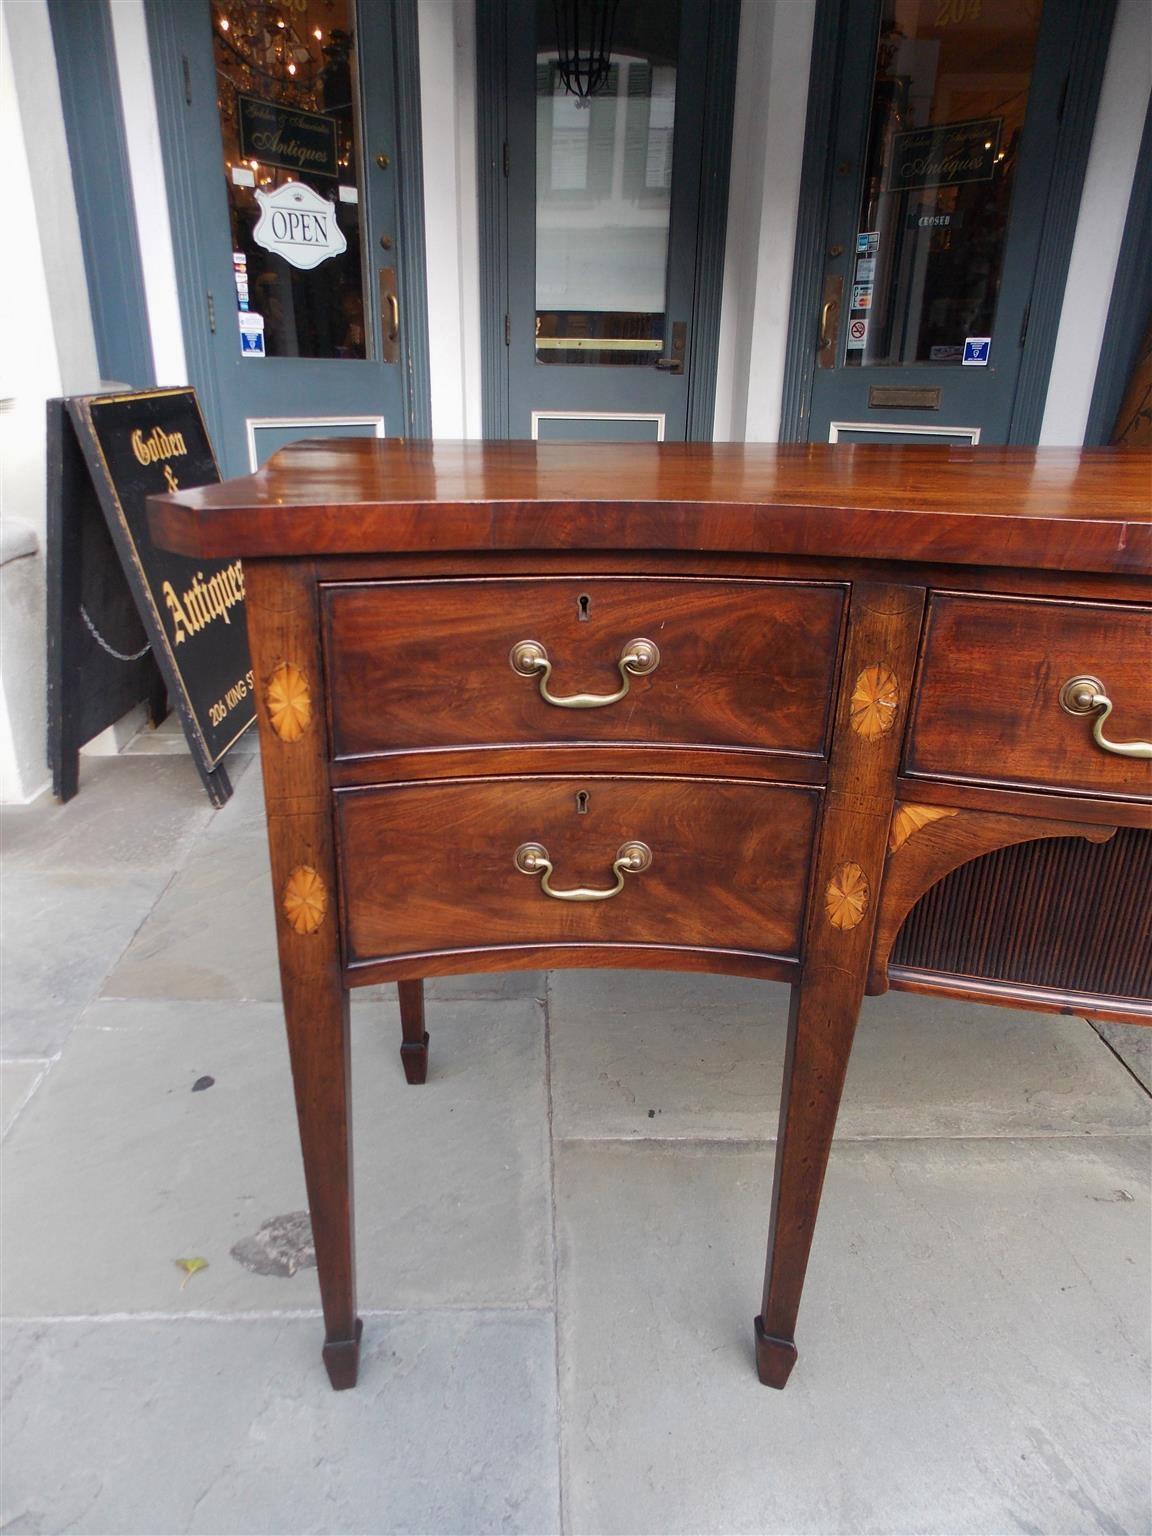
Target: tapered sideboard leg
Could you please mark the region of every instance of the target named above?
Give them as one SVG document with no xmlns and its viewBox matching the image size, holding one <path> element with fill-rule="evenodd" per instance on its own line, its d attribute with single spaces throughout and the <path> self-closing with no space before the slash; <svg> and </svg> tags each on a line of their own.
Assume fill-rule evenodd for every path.
<svg viewBox="0 0 1152 1536">
<path fill-rule="evenodd" d="M 324 1360 L 333 1389 L 340 1390 L 356 1385 L 362 1325 L 356 1314 L 350 1085 L 349 1014 L 347 994 L 340 985 L 294 981 L 284 987 L 284 1004 L 305 1173 L 325 1327 Z"/>
<path fill-rule="evenodd" d="M 850 980 L 841 973 L 829 972 L 793 989 L 772 1202 L 769 1244 L 762 1311 L 755 1321 L 757 1370 L 762 1383 L 781 1389 L 785 1385 L 797 1357 L 794 1331 L 859 1005 L 859 995 L 837 1000 L 837 984 Z"/>
<path fill-rule="evenodd" d="M 397 982 L 402 1029 L 401 1059 L 408 1085 L 418 1085 L 426 1083 L 429 1036 L 425 1028 L 424 1015 L 424 983 L 420 979 Z"/>
<path fill-rule="evenodd" d="M 861 581 L 853 586 L 829 769 L 808 905 L 801 979 L 792 994 L 762 1310 L 755 1323 L 757 1369 L 761 1382 L 782 1389 L 797 1359 L 794 1331 L 835 1124 L 868 968 L 893 807 L 902 733 L 910 695 L 925 592 Z"/>
<path fill-rule="evenodd" d="M 346 1389 L 356 1384 L 361 1326 L 356 1313 L 350 1089 L 349 1004 L 344 982 L 338 919 L 339 878 L 334 856 L 332 806 L 326 766 L 325 709 L 317 589 L 314 570 L 304 562 L 255 562 L 245 567 L 249 630 L 253 660 L 284 1009 L 325 1327 L 323 1356 L 333 1388 Z"/>
</svg>

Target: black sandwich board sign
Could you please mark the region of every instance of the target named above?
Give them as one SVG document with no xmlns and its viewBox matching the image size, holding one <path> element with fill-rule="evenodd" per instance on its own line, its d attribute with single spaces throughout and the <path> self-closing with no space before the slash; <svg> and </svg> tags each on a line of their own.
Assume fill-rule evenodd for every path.
<svg viewBox="0 0 1152 1536">
<path fill-rule="evenodd" d="M 193 389 L 181 388 L 69 398 L 57 419 L 65 438 L 70 424 L 73 442 L 61 444 L 65 472 L 70 449 L 72 472 L 53 476 L 61 504 L 50 507 L 50 524 L 56 527 L 58 591 L 50 608 L 50 728 L 55 786 L 62 799 L 75 792 L 75 772 L 66 761 L 57 776 L 57 758 L 66 759 L 79 744 L 69 724 L 83 686 L 83 656 L 70 665 L 65 635 L 78 633 L 65 593 L 85 590 L 85 572 L 67 572 L 69 544 L 81 556 L 83 544 L 68 527 L 70 514 L 83 513 L 83 498 L 75 498 L 78 449 L 163 684 L 180 715 L 191 752 L 213 804 L 223 804 L 232 792 L 222 759 L 256 717 L 246 625 L 243 570 L 239 561 L 202 561 L 173 554 L 153 546 L 145 509 L 148 495 L 218 482 L 220 475 Z M 94 615 L 80 606 L 82 629 L 97 650 L 129 664 L 141 656 L 111 645 Z M 148 689 L 156 719 L 156 672 Z M 53 608 L 66 623 L 53 635 Z"/>
</svg>

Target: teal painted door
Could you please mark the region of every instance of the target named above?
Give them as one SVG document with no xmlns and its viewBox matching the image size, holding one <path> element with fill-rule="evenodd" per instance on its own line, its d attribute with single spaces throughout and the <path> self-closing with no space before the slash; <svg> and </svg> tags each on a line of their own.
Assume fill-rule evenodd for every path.
<svg viewBox="0 0 1152 1536">
<path fill-rule="evenodd" d="M 809 335 L 815 339 L 816 359 L 807 436 L 811 441 L 1000 444 L 1008 441 L 1047 198 L 1061 194 L 1052 184 L 1055 139 L 1067 78 L 1068 45 L 1077 5 L 1058 0 L 850 0 L 845 35 L 859 44 L 842 48 L 823 292 Z"/>
<path fill-rule="evenodd" d="M 405 267 L 398 216 L 393 7 L 384 0 L 291 0 L 274 6 L 262 0 L 181 0 L 164 18 L 183 82 L 170 132 L 179 154 L 188 157 L 194 207 L 172 209 L 186 331 L 199 328 L 188 357 L 203 359 L 211 377 L 191 380 L 200 389 L 224 472 L 245 473 L 284 443 L 304 437 L 353 434 L 390 435 L 406 431 L 405 340 L 399 333 L 399 293 Z"/>
<path fill-rule="evenodd" d="M 687 434 L 689 393 L 695 369 L 714 367 L 715 338 L 699 327 L 698 255 L 702 170 L 709 153 L 704 111 L 709 69 L 716 67 L 708 0 L 508 0 L 505 13 L 507 75 L 507 418 L 511 436 L 547 439 L 683 440 Z M 711 172 L 727 180 L 727 140 L 724 134 L 723 163 Z"/>
</svg>

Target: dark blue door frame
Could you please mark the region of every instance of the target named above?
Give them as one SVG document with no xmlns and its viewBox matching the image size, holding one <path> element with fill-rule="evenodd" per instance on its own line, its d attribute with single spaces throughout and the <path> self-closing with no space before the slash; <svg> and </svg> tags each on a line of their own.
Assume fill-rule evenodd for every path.
<svg viewBox="0 0 1152 1536">
<path fill-rule="evenodd" d="M 1039 437 L 1084 178 L 1114 16 L 1115 0 L 1047 0 L 1048 5 L 1068 11 L 1071 41 L 1059 110 L 1049 195 L 1047 199 L 1007 442 L 1033 445 Z M 860 35 L 875 35 L 875 24 L 863 32 L 858 19 L 864 0 L 817 0 L 812 52 L 780 432 L 781 441 L 807 441 L 833 182 L 837 123 L 834 109 L 846 49 L 859 47 Z"/>
<path fill-rule="evenodd" d="M 188 21 L 188 0 L 144 0 L 160 127 L 189 382 L 196 388 L 213 441 L 222 445 L 227 438 L 214 332 L 206 309 L 206 293 L 225 288 L 221 308 L 226 314 L 232 304 L 227 284 L 211 281 L 215 253 L 198 212 L 204 202 L 196 151 L 184 126 L 195 73 L 190 66 L 182 38 Z M 402 362 L 405 429 L 410 436 L 430 436 L 431 426 L 426 276 L 416 0 L 362 0 L 379 13 L 386 10 L 393 30 L 394 68 L 386 85 L 395 102 L 397 184 L 399 235 L 396 252 L 401 333 L 407 343 Z M 230 463 L 232 473 L 244 466 Z"/>
</svg>

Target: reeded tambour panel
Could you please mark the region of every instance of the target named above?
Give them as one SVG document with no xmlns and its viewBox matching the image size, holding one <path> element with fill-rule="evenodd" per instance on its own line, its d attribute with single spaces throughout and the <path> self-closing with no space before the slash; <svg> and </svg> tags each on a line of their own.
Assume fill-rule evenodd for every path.
<svg viewBox="0 0 1152 1536">
<path fill-rule="evenodd" d="M 889 965 L 1109 997 L 1148 999 L 1152 1009 L 1152 831 L 1121 828 L 1108 843 L 1091 844 L 1077 837 L 1042 840 L 991 852 L 964 865 L 931 888 L 912 909 L 894 944 Z"/>
</svg>

